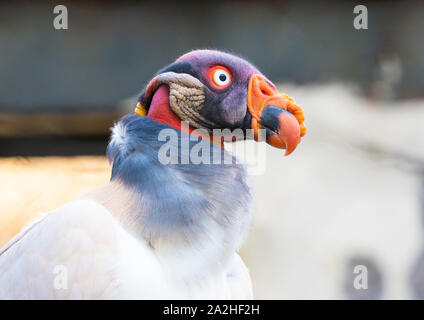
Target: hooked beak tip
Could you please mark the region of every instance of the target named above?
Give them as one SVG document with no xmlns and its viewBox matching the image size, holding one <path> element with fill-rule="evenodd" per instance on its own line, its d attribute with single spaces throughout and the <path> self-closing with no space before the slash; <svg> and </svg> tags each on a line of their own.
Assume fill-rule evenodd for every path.
<svg viewBox="0 0 424 320">
<path fill-rule="evenodd" d="M 267 143 L 277 148 L 286 149 L 285 156 L 290 155 L 296 148 L 300 141 L 301 134 L 298 120 L 289 112 L 278 107 L 272 106 L 266 106 L 263 110 L 260 120 L 260 124 L 267 129 Z"/>
<path fill-rule="evenodd" d="M 304 118 L 302 109 L 293 102 L 295 101 L 286 95 L 279 93 L 275 86 L 270 83 L 267 79 L 260 75 L 256 74 L 250 78 L 247 95 L 247 107 L 252 117 L 251 126 L 255 133 L 255 139 L 259 137 L 258 132 L 259 128 L 266 129 L 266 135 L 267 143 L 277 148 L 286 149 L 286 156 L 292 153 L 296 148 L 299 143 L 301 138 L 305 134 L 306 129 L 303 123 Z"/>
</svg>

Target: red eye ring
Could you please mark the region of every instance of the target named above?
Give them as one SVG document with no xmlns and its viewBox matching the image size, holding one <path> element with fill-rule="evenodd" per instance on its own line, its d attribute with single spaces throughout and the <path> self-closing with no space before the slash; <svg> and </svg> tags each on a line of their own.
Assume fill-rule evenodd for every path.
<svg viewBox="0 0 424 320">
<path fill-rule="evenodd" d="M 223 66 L 218 65 L 213 67 L 209 70 L 209 78 L 210 82 L 214 87 L 218 89 L 222 89 L 227 87 L 231 84 L 232 80 L 232 76 L 230 70 L 227 68 Z"/>
</svg>

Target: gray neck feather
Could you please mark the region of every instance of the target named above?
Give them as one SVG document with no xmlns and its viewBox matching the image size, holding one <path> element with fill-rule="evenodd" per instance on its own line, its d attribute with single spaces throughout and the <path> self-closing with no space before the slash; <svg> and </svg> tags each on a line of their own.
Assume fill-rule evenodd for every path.
<svg viewBox="0 0 424 320">
<path fill-rule="evenodd" d="M 111 183 L 117 192 L 122 192 L 126 198 L 124 207 L 115 209 L 127 228 L 136 235 L 146 240 L 153 248 L 166 247 L 171 243 L 194 247 L 214 241 L 221 254 L 230 254 L 239 248 L 249 228 L 251 220 L 250 202 L 251 198 L 246 179 L 245 169 L 241 164 L 237 164 L 235 159 L 220 147 L 210 143 L 210 155 L 212 159 L 214 152 L 220 152 L 221 158 L 230 157 L 230 164 L 192 164 L 181 164 L 181 154 L 188 152 L 197 144 L 194 140 L 187 143 L 189 150 L 181 143 L 182 135 L 179 130 L 172 129 L 168 126 L 137 115 L 128 115 L 115 125 L 108 149 L 108 156 L 113 165 Z M 158 159 L 158 152 L 165 142 L 157 141 L 161 129 L 175 130 L 178 137 L 178 152 L 176 164 L 162 164 Z"/>
</svg>

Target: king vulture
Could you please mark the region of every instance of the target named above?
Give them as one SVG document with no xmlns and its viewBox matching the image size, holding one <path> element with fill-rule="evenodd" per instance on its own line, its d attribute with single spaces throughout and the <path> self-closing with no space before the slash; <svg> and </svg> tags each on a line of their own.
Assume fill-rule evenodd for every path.
<svg viewBox="0 0 424 320">
<path fill-rule="evenodd" d="M 252 288 L 248 270 L 237 253 L 246 237 L 252 221 L 251 196 L 247 185 L 245 167 L 223 148 L 224 139 L 216 141 L 206 136 L 218 129 L 253 131 L 254 140 L 258 140 L 261 132 L 265 132 L 266 142 L 291 154 L 305 133 L 303 113 L 291 98 L 278 92 L 275 86 L 250 63 L 234 55 L 212 50 L 196 50 L 186 54 L 158 72 L 141 93 L 134 113 L 126 115 L 113 127 L 107 153 L 112 166 L 111 178 L 108 183 L 80 197 L 33 221 L 0 250 L 0 299 L 252 299 Z M 198 155 L 200 148 L 202 159 L 210 160 L 218 154 L 218 161 L 194 161 L 190 155 L 194 152 Z"/>
</svg>

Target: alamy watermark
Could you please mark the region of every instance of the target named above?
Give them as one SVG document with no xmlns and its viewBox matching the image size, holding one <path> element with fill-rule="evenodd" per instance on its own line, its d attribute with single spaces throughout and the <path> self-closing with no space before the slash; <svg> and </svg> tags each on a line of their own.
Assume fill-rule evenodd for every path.
<svg viewBox="0 0 424 320">
<path fill-rule="evenodd" d="M 53 21 L 53 25 L 56 30 L 60 30 L 62 29 L 67 30 L 68 28 L 68 10 L 66 6 L 64 5 L 58 5 L 54 7 L 53 12 L 53 13 L 58 15 L 56 16 L 55 16 Z"/>
<path fill-rule="evenodd" d="M 367 29 L 368 29 L 368 10 L 366 6 L 364 5 L 356 5 L 353 10 L 353 13 L 356 14 L 353 21 L 353 25 L 356 30 Z"/>
<path fill-rule="evenodd" d="M 368 288 L 368 270 L 366 266 L 362 265 L 357 265 L 354 267 L 353 274 L 357 274 L 354 279 L 353 282 L 353 287 L 357 290 L 367 290 Z"/>
<path fill-rule="evenodd" d="M 54 275 L 55 274 L 53 286 L 56 290 L 67 290 L 68 288 L 68 270 L 66 266 L 62 265 L 56 265 L 53 270 Z"/>
<path fill-rule="evenodd" d="M 158 159 L 160 163 L 165 165 L 174 164 L 209 164 L 213 165 L 226 164 L 231 164 L 234 156 L 236 162 L 245 164 L 249 174 L 256 175 L 265 173 L 266 148 L 265 144 L 266 138 L 266 130 L 262 129 L 258 130 L 257 143 L 238 143 L 247 140 L 254 140 L 254 131 L 251 129 L 244 130 L 240 129 L 213 129 L 211 133 L 205 129 L 195 129 L 189 135 L 189 122 L 181 121 L 181 138 L 179 138 L 177 131 L 173 129 L 169 128 L 161 130 L 158 136 L 158 140 L 165 143 L 159 148 L 158 155 Z M 223 141 L 231 141 L 235 143 L 228 147 L 230 152 L 226 151 L 219 147 L 211 148 L 211 142 L 217 146 L 223 146 Z"/>
</svg>

